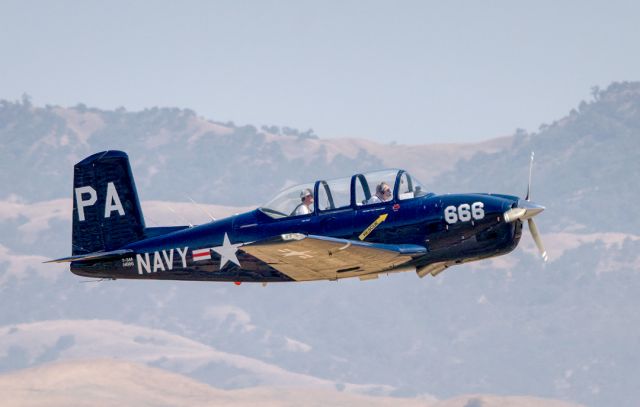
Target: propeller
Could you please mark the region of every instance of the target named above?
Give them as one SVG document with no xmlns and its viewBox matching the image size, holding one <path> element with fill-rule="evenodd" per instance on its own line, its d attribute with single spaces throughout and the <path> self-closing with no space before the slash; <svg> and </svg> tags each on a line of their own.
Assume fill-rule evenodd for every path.
<svg viewBox="0 0 640 407">
<path fill-rule="evenodd" d="M 518 220 L 522 221 L 527 220 L 529 230 L 541 256 L 545 262 L 548 260 L 548 256 L 546 250 L 545 250 L 537 227 L 533 219 L 533 217 L 545 210 L 545 207 L 534 203 L 530 201 L 531 191 L 532 168 L 533 166 L 534 154 L 532 151 L 531 156 L 529 170 L 529 177 L 526 196 L 524 200 L 520 199 L 518 202 L 517 206 L 506 211 L 503 216 L 506 222 L 510 223 Z"/>
</svg>

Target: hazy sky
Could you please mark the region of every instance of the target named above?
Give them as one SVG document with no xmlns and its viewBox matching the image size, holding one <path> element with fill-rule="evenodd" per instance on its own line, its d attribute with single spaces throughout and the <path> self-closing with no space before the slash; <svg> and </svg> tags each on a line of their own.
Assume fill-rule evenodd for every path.
<svg viewBox="0 0 640 407">
<path fill-rule="evenodd" d="M 383 142 L 420 143 L 479 140 L 509 134 L 519 127 L 535 131 L 541 123 L 553 121 L 590 96 L 591 86 L 605 87 L 612 81 L 640 79 L 640 2 L 538 1 L 433 2 L 421 1 L 223 1 L 0 1 L 0 99 L 16 100 L 26 91 L 36 104 L 74 105 L 80 102 L 107 109 L 123 106 L 130 110 L 156 106 L 191 108 L 209 119 L 254 125 L 271 124 L 314 130 L 323 138 L 350 136 L 370 138 Z"/>
</svg>

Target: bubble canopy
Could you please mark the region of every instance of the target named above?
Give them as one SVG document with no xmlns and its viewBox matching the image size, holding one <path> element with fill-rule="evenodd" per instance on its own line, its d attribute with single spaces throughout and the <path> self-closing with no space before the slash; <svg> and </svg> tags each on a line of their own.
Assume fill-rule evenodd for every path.
<svg viewBox="0 0 640 407">
<path fill-rule="evenodd" d="M 427 192 L 421 183 L 407 172 L 399 169 L 387 169 L 383 170 L 354 175 L 349 177 L 326 180 L 319 180 L 313 183 L 309 183 L 292 186 L 282 191 L 268 202 L 259 208 L 264 213 L 275 219 L 298 216 L 308 216 L 314 213 L 350 209 L 355 209 L 359 207 L 371 205 L 383 205 L 393 202 L 416 198 L 432 194 Z"/>
</svg>

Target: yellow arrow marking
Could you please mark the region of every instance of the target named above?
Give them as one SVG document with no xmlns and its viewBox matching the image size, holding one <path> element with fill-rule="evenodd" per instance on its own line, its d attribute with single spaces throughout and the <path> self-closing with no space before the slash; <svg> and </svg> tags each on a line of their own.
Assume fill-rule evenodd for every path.
<svg viewBox="0 0 640 407">
<path fill-rule="evenodd" d="M 376 227 L 387 219 L 388 215 L 387 213 L 381 215 L 370 225 L 358 236 L 361 241 L 365 239 Z"/>
</svg>

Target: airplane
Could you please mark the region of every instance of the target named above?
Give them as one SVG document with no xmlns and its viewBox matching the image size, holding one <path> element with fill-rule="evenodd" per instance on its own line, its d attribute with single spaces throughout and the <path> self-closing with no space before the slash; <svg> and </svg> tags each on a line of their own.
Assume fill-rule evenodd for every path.
<svg viewBox="0 0 640 407">
<path fill-rule="evenodd" d="M 548 258 L 533 218 L 546 208 L 530 201 L 530 192 L 533 152 L 529 168 L 529 182 L 525 199 L 510 195 L 482 193 L 438 195 L 427 191 L 419 181 L 404 170 L 390 169 L 358 174 L 343 178 L 317 181 L 287 188 L 255 210 L 195 226 L 146 227 L 128 157 L 125 152 L 110 150 L 91 155 L 74 165 L 72 256 L 49 261 L 70 264 L 70 269 L 75 275 L 104 279 L 140 279 L 232 282 L 238 285 L 244 282 L 262 283 L 343 279 L 356 277 L 362 280 L 376 279 L 380 274 L 414 270 L 419 277 L 435 276 L 452 266 L 506 254 L 517 248 L 525 219 L 543 260 Z"/>
</svg>

